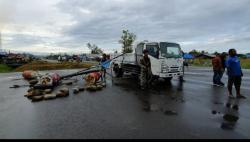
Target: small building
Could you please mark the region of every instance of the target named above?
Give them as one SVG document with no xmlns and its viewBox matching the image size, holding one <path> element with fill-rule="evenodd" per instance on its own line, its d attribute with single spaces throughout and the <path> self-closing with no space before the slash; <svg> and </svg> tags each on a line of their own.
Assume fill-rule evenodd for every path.
<svg viewBox="0 0 250 142">
<path fill-rule="evenodd" d="M 250 58 L 250 53 L 248 53 L 247 55 L 246 53 L 246 58 Z"/>
<path fill-rule="evenodd" d="M 215 55 L 207 54 L 200 54 L 198 55 L 194 58 L 207 59 L 212 59 L 216 56 Z"/>
</svg>

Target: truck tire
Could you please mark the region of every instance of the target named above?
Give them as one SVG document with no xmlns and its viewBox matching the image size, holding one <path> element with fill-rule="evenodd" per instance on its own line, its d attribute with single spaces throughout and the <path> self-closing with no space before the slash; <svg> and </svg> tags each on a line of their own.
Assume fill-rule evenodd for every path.
<svg viewBox="0 0 250 142">
<path fill-rule="evenodd" d="M 164 78 L 164 81 L 168 83 L 171 82 L 172 78 L 172 77 L 168 78 Z"/>
<path fill-rule="evenodd" d="M 119 78 L 123 76 L 123 72 L 122 68 L 119 68 L 119 67 L 116 63 L 113 68 L 114 73 L 115 77 Z"/>
</svg>

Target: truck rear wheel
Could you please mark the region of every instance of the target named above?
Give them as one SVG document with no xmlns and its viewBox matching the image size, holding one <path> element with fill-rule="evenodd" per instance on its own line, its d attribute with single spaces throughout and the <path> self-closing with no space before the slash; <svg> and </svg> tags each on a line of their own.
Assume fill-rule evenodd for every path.
<svg viewBox="0 0 250 142">
<path fill-rule="evenodd" d="M 119 68 L 119 67 L 116 63 L 113 68 L 114 73 L 115 77 L 119 78 L 123 76 L 123 72 L 122 68 Z"/>
</svg>

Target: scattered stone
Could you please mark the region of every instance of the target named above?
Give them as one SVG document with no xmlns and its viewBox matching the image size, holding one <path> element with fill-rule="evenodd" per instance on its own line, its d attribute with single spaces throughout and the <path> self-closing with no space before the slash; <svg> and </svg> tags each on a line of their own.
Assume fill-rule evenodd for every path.
<svg viewBox="0 0 250 142">
<path fill-rule="evenodd" d="M 38 102 L 43 100 L 43 96 L 33 96 L 32 98 L 32 102 Z"/>
<path fill-rule="evenodd" d="M 42 90 L 41 90 L 36 89 L 32 91 L 32 95 L 35 96 L 42 96 L 44 91 Z"/>
<path fill-rule="evenodd" d="M 102 83 L 102 86 L 105 87 L 106 87 L 106 83 Z"/>
<path fill-rule="evenodd" d="M 86 89 L 83 87 L 79 87 L 79 91 L 84 91 Z"/>
<path fill-rule="evenodd" d="M 44 100 L 47 100 L 56 99 L 57 96 L 54 94 L 47 94 L 45 95 L 44 96 Z"/>
<path fill-rule="evenodd" d="M 56 93 L 56 97 L 65 97 L 69 96 L 69 89 L 67 88 L 62 88 L 61 90 Z"/>
<path fill-rule="evenodd" d="M 29 93 L 25 96 L 30 99 L 34 96 L 33 93 L 34 92 L 27 92 Z"/>
<path fill-rule="evenodd" d="M 61 88 L 63 89 L 59 90 L 67 96 L 69 95 L 69 89 L 65 87 L 66 88 Z"/>
<path fill-rule="evenodd" d="M 65 93 L 64 95 L 61 91 L 59 91 L 56 93 L 56 97 L 65 97 Z"/>
<path fill-rule="evenodd" d="M 96 90 L 102 90 L 103 86 L 99 85 L 97 85 L 96 88 Z"/>
<path fill-rule="evenodd" d="M 51 89 L 48 89 L 44 90 L 45 94 L 51 94 L 53 90 Z"/>
<path fill-rule="evenodd" d="M 78 94 L 79 92 L 79 88 L 73 88 L 73 92 L 74 94 Z"/>
<path fill-rule="evenodd" d="M 30 85 L 34 85 L 38 83 L 38 80 L 34 79 L 35 80 L 30 80 L 29 83 Z"/>
<path fill-rule="evenodd" d="M 178 115 L 178 113 L 174 111 L 168 110 L 167 109 L 164 113 L 167 115 Z"/>
<path fill-rule="evenodd" d="M 87 86 L 86 90 L 87 89 L 89 91 L 97 91 L 97 87 L 94 85 L 90 85 L 92 86 Z"/>
<path fill-rule="evenodd" d="M 63 83 L 66 85 L 72 85 L 74 83 L 71 81 L 67 81 Z"/>
<path fill-rule="evenodd" d="M 33 91 L 33 88 L 29 88 L 31 89 L 28 89 L 27 93 L 28 91 L 28 93 Z"/>
<path fill-rule="evenodd" d="M 214 110 L 213 109 L 212 114 L 216 115 L 214 114 L 217 114 L 217 112 L 218 111 Z"/>
<path fill-rule="evenodd" d="M 224 120 L 231 122 L 237 122 L 239 118 L 240 117 L 236 116 L 230 114 L 226 114 L 223 116 Z"/>
</svg>

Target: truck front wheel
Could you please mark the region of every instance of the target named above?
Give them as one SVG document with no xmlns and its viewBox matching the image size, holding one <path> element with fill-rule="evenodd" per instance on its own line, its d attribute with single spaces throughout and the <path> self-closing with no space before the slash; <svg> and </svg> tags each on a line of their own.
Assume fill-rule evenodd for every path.
<svg viewBox="0 0 250 142">
<path fill-rule="evenodd" d="M 172 77 L 168 78 L 164 78 L 164 81 L 168 83 L 169 82 L 172 80 Z"/>
</svg>

